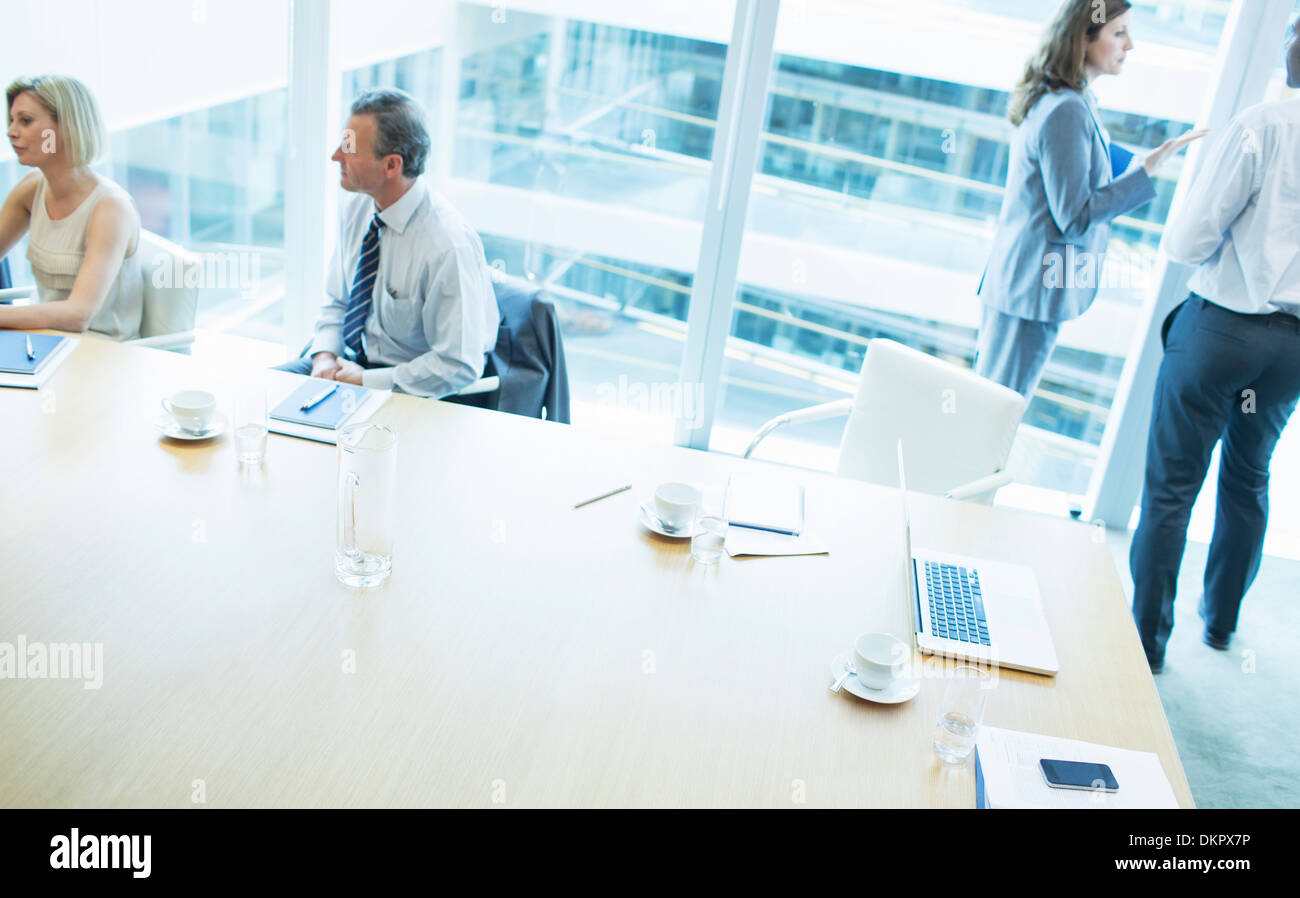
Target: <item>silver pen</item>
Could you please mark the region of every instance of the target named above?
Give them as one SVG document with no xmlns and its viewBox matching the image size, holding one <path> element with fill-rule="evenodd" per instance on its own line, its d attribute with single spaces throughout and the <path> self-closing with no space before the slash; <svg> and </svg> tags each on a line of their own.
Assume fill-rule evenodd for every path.
<svg viewBox="0 0 1300 898">
<path fill-rule="evenodd" d="M 30 333 L 26 337 L 26 356 L 29 361 L 35 360 L 36 356 L 30 337 Z"/>
<path fill-rule="evenodd" d="M 337 382 L 324 390 L 306 403 L 300 406 L 300 412 L 307 412 L 327 399 L 340 387 Z"/>
<path fill-rule="evenodd" d="M 631 489 L 633 485 L 629 484 L 609 491 L 589 499 L 580 502 L 572 506 L 576 509 L 595 502 L 612 496 Z"/>
</svg>

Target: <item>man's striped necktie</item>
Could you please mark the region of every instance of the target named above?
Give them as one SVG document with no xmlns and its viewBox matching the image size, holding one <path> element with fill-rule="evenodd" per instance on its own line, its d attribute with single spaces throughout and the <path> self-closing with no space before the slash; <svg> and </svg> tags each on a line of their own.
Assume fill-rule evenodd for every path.
<svg viewBox="0 0 1300 898">
<path fill-rule="evenodd" d="M 372 303 L 372 296 L 379 263 L 379 232 L 384 224 L 376 212 L 363 241 L 343 326 L 344 344 L 353 351 L 359 364 L 365 366 L 367 361 L 362 343 L 362 336 Z"/>
</svg>

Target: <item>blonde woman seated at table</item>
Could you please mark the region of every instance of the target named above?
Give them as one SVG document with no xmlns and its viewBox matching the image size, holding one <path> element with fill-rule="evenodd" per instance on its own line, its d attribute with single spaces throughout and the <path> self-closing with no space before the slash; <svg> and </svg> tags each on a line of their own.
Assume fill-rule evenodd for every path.
<svg viewBox="0 0 1300 898">
<path fill-rule="evenodd" d="M 38 304 L 0 307 L 0 328 L 27 329 L 47 328 L 72 332 L 92 331 L 120 341 L 139 337 L 143 298 L 142 276 L 137 255 L 140 229 L 138 214 L 128 194 L 116 184 L 90 170 L 107 142 L 98 105 L 86 87 L 74 78 L 55 75 L 15 80 L 7 89 L 8 138 L 21 164 L 37 169 L 19 180 L 0 208 L 0 257 L 28 233 L 27 257 L 37 285 Z"/>
</svg>

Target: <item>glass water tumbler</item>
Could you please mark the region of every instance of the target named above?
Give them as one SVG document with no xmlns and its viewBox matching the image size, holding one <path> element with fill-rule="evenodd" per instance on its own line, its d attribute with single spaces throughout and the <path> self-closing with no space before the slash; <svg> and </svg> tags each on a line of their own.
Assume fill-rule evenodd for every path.
<svg viewBox="0 0 1300 898">
<path fill-rule="evenodd" d="M 236 392 L 234 414 L 234 430 L 237 456 L 240 464 L 260 464 L 265 457 L 268 434 L 267 400 L 265 389 L 259 385 L 242 387 Z"/>
<path fill-rule="evenodd" d="M 963 666 L 954 670 L 946 688 L 934 732 L 933 747 L 937 755 L 947 764 L 960 764 L 965 762 L 974 747 L 986 705 L 989 676 L 978 668 Z"/>
<path fill-rule="evenodd" d="M 727 523 L 722 517 L 715 515 L 701 514 L 696 520 L 691 542 L 691 554 L 696 563 L 710 565 L 718 562 L 724 551 L 727 532 Z"/>
</svg>

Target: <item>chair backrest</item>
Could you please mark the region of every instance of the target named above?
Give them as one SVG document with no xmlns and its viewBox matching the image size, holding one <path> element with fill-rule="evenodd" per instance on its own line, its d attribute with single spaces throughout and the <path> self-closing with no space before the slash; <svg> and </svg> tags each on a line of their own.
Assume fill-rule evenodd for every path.
<svg viewBox="0 0 1300 898">
<path fill-rule="evenodd" d="M 491 356 L 494 371 L 502 381 L 493 407 L 502 411 L 566 423 L 570 423 L 569 390 L 566 364 L 558 319 L 553 302 L 540 286 L 529 281 L 506 275 L 493 269 L 494 291 L 501 316 L 497 344 Z"/>
<path fill-rule="evenodd" d="M 141 228 L 138 250 L 143 286 L 143 311 L 140 337 L 149 337 L 191 331 L 195 327 L 199 287 L 186 285 L 185 273 L 200 262 L 182 247 Z"/>
<path fill-rule="evenodd" d="M 903 440 L 909 489 L 936 495 L 1004 469 L 1026 404 L 1018 393 L 965 369 L 889 340 L 873 338 L 866 353 L 854 404 L 841 440 L 838 475 L 885 485 L 898 485 L 897 442 Z"/>
</svg>

